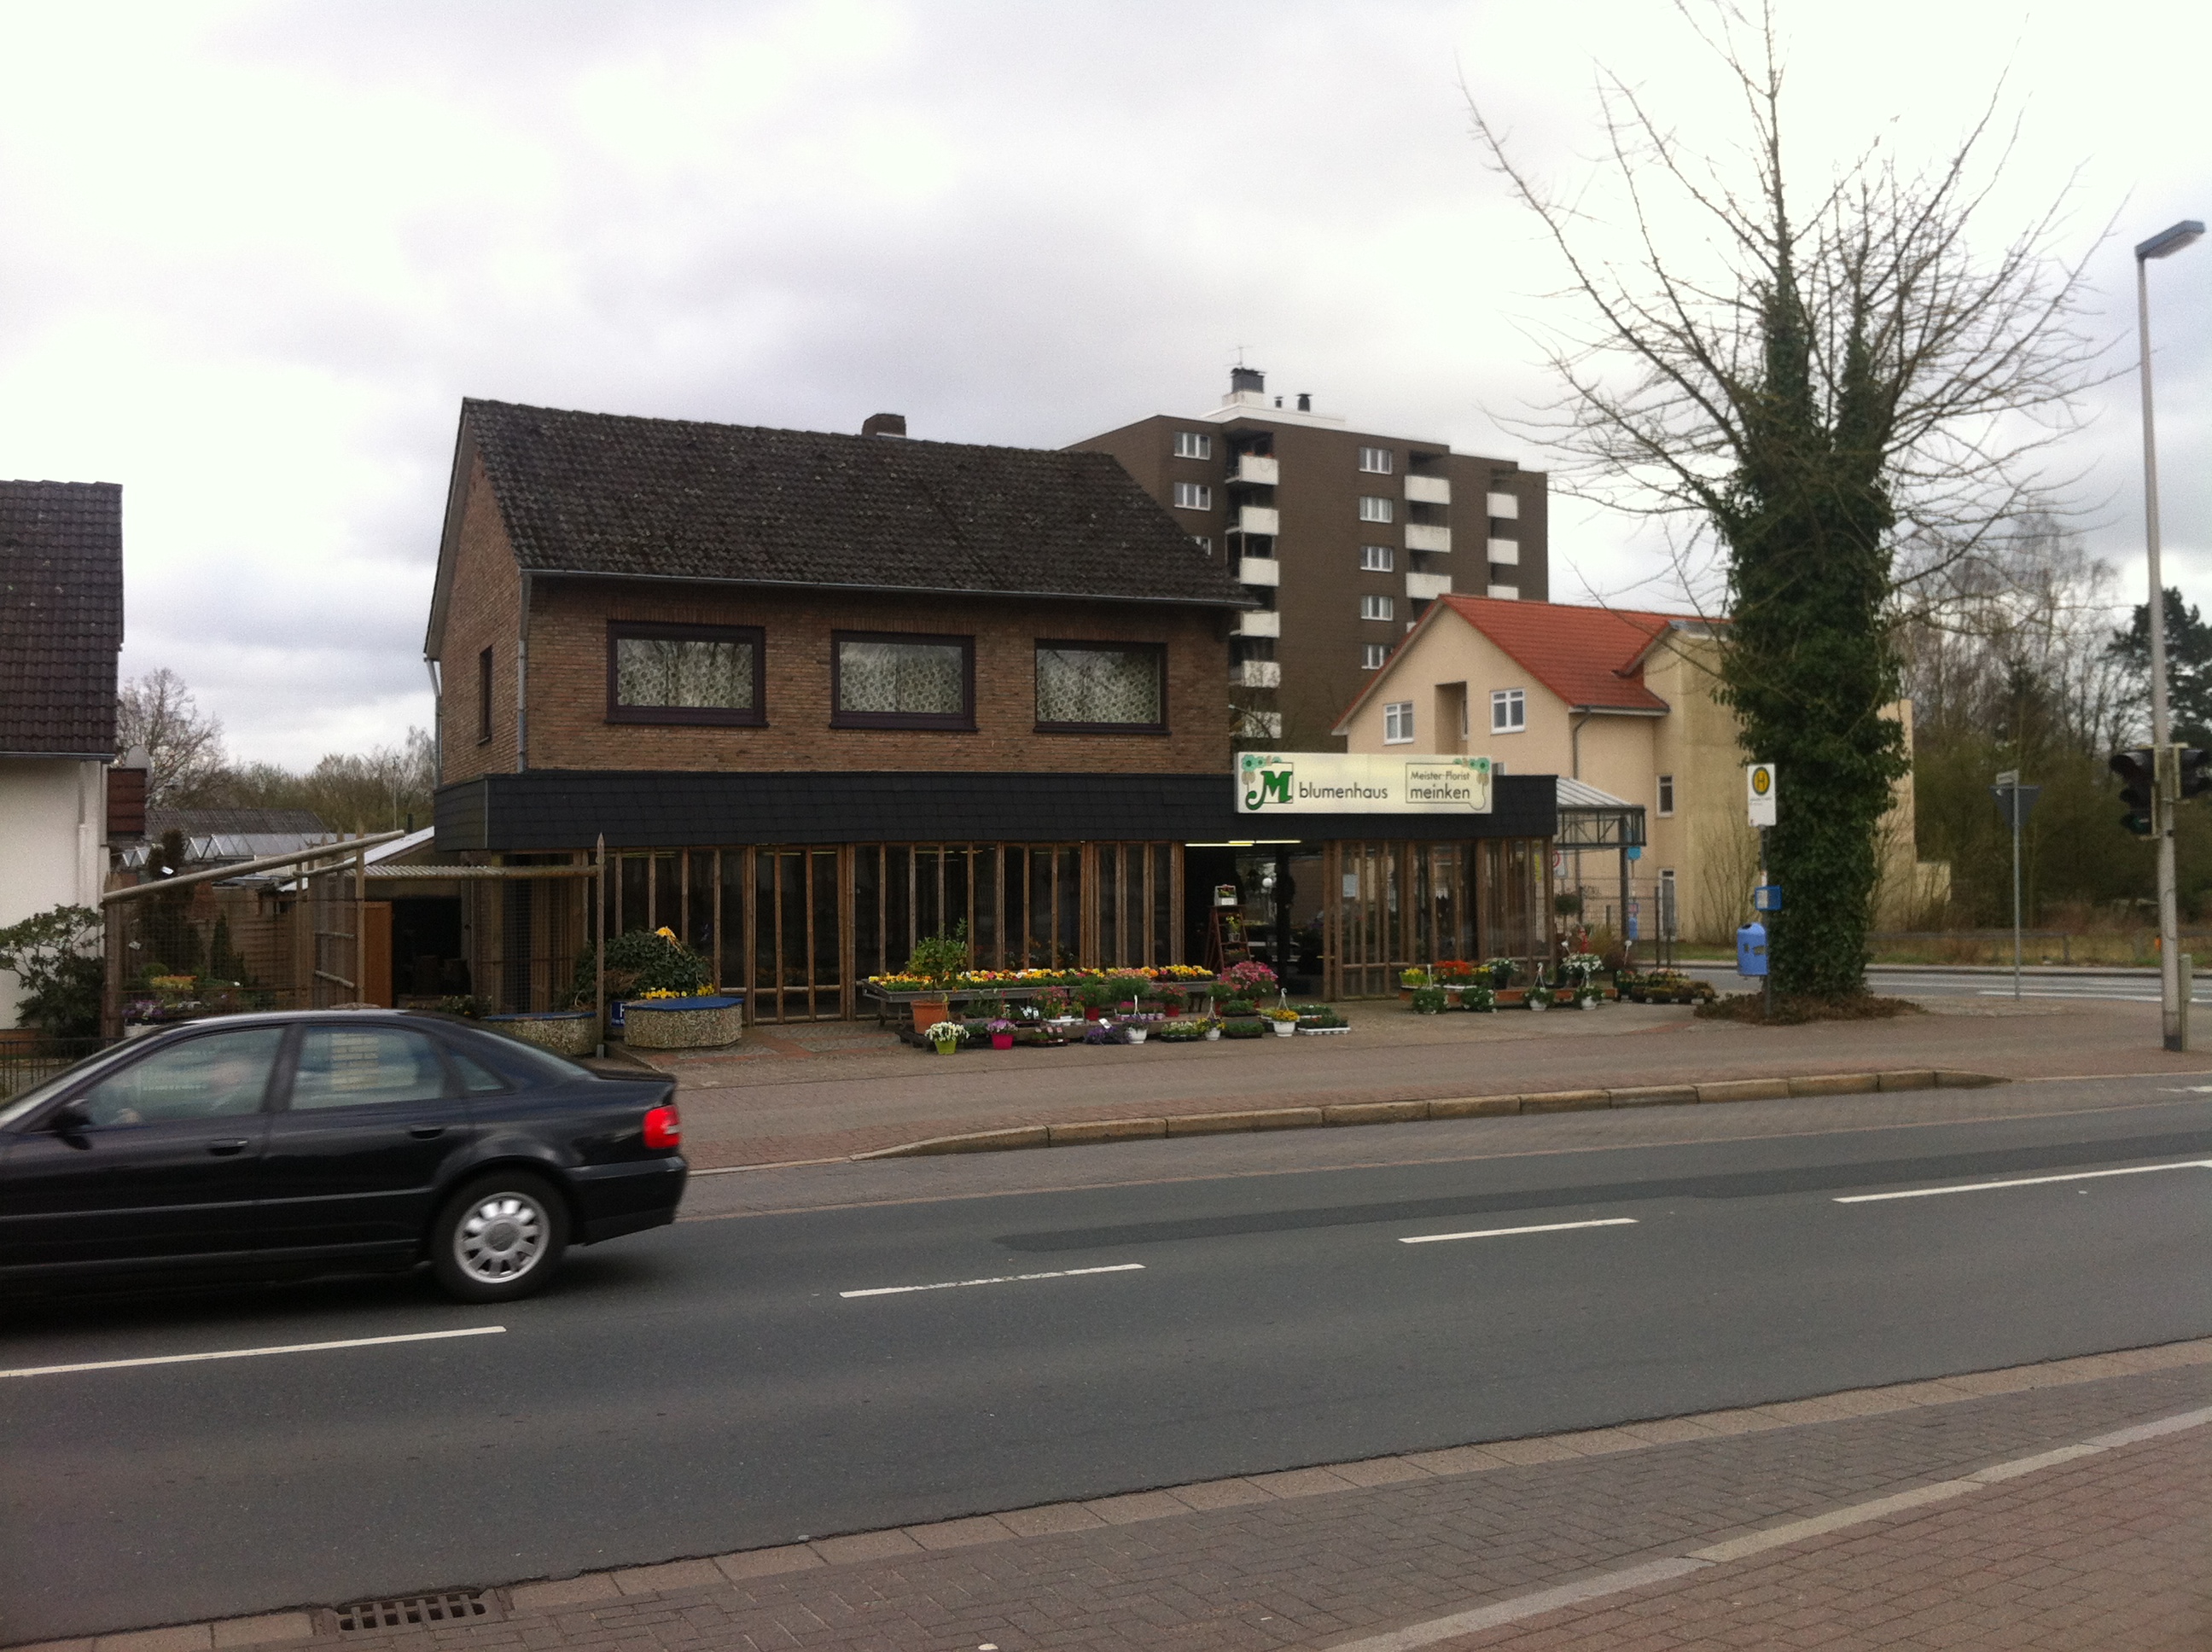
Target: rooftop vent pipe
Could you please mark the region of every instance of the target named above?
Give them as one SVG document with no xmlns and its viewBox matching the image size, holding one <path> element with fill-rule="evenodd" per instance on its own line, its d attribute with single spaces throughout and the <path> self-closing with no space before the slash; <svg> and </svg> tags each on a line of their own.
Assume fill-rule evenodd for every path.
<svg viewBox="0 0 2212 1652">
<path fill-rule="evenodd" d="M 1299 392 L 1297 398 L 1297 411 L 1311 412 L 1311 393 Z"/>
</svg>

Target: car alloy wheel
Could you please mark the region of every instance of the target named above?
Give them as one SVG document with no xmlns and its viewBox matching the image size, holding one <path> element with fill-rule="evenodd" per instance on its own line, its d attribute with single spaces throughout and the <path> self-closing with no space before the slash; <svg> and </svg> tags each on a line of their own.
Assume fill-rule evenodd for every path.
<svg viewBox="0 0 2212 1652">
<path fill-rule="evenodd" d="M 453 1257 L 459 1272 L 470 1280 L 486 1285 L 509 1285 L 528 1273 L 544 1260 L 551 1241 L 550 1222 L 546 1212 L 534 1197 L 520 1192 L 501 1190 L 474 1199 L 453 1230 Z"/>
</svg>

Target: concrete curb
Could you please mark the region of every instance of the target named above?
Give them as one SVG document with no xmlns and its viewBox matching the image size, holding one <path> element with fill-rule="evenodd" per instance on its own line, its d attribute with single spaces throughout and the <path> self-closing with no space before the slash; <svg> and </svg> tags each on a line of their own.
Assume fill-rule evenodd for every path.
<svg viewBox="0 0 2212 1652">
<path fill-rule="evenodd" d="M 1145 1139 L 1653 1106 L 1745 1102 L 1948 1088 L 1984 1087 L 2012 1082 L 2003 1076 L 1954 1070 L 1907 1070 L 1709 1081 L 1705 1083 L 1257 1109 L 1023 1126 L 933 1138 L 851 1155 L 853 1161 L 1080 1145 Z"/>
</svg>

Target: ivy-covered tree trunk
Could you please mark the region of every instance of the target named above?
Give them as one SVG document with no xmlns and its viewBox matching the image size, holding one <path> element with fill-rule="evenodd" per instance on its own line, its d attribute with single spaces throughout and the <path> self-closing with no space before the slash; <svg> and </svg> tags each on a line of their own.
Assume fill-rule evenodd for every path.
<svg viewBox="0 0 2212 1652">
<path fill-rule="evenodd" d="M 1908 771 L 1901 726 L 1882 712 L 1899 697 L 1900 672 L 1885 610 L 1893 580 L 1888 538 L 1894 519 L 1881 476 L 1891 420 L 1889 401 L 1869 357 L 1863 315 L 1853 315 L 1827 418 L 1814 386 L 1810 329 L 1787 255 L 1762 303 L 1764 380 L 1747 394 L 1741 459 L 1717 522 L 1728 548 L 1733 622 L 1723 629 L 1722 694 L 1738 713 L 1747 759 L 1777 764 L 1779 792 L 1776 826 L 1769 835 L 1769 877 L 1784 890 L 1783 913 L 1770 920 L 1769 964 L 1776 991 L 1832 999 L 1863 993 L 1881 818 L 1891 803 L 1893 782 Z"/>
</svg>

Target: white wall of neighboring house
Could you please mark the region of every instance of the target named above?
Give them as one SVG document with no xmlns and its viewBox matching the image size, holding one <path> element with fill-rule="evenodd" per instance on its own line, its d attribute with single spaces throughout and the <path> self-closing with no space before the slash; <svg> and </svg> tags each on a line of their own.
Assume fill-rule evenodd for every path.
<svg viewBox="0 0 2212 1652">
<path fill-rule="evenodd" d="M 0 758 L 0 928 L 63 903 L 97 908 L 105 881 L 106 766 L 99 761 L 35 758 Z M 21 986 L 13 972 L 0 970 L 0 1026 L 15 1026 Z"/>
</svg>

